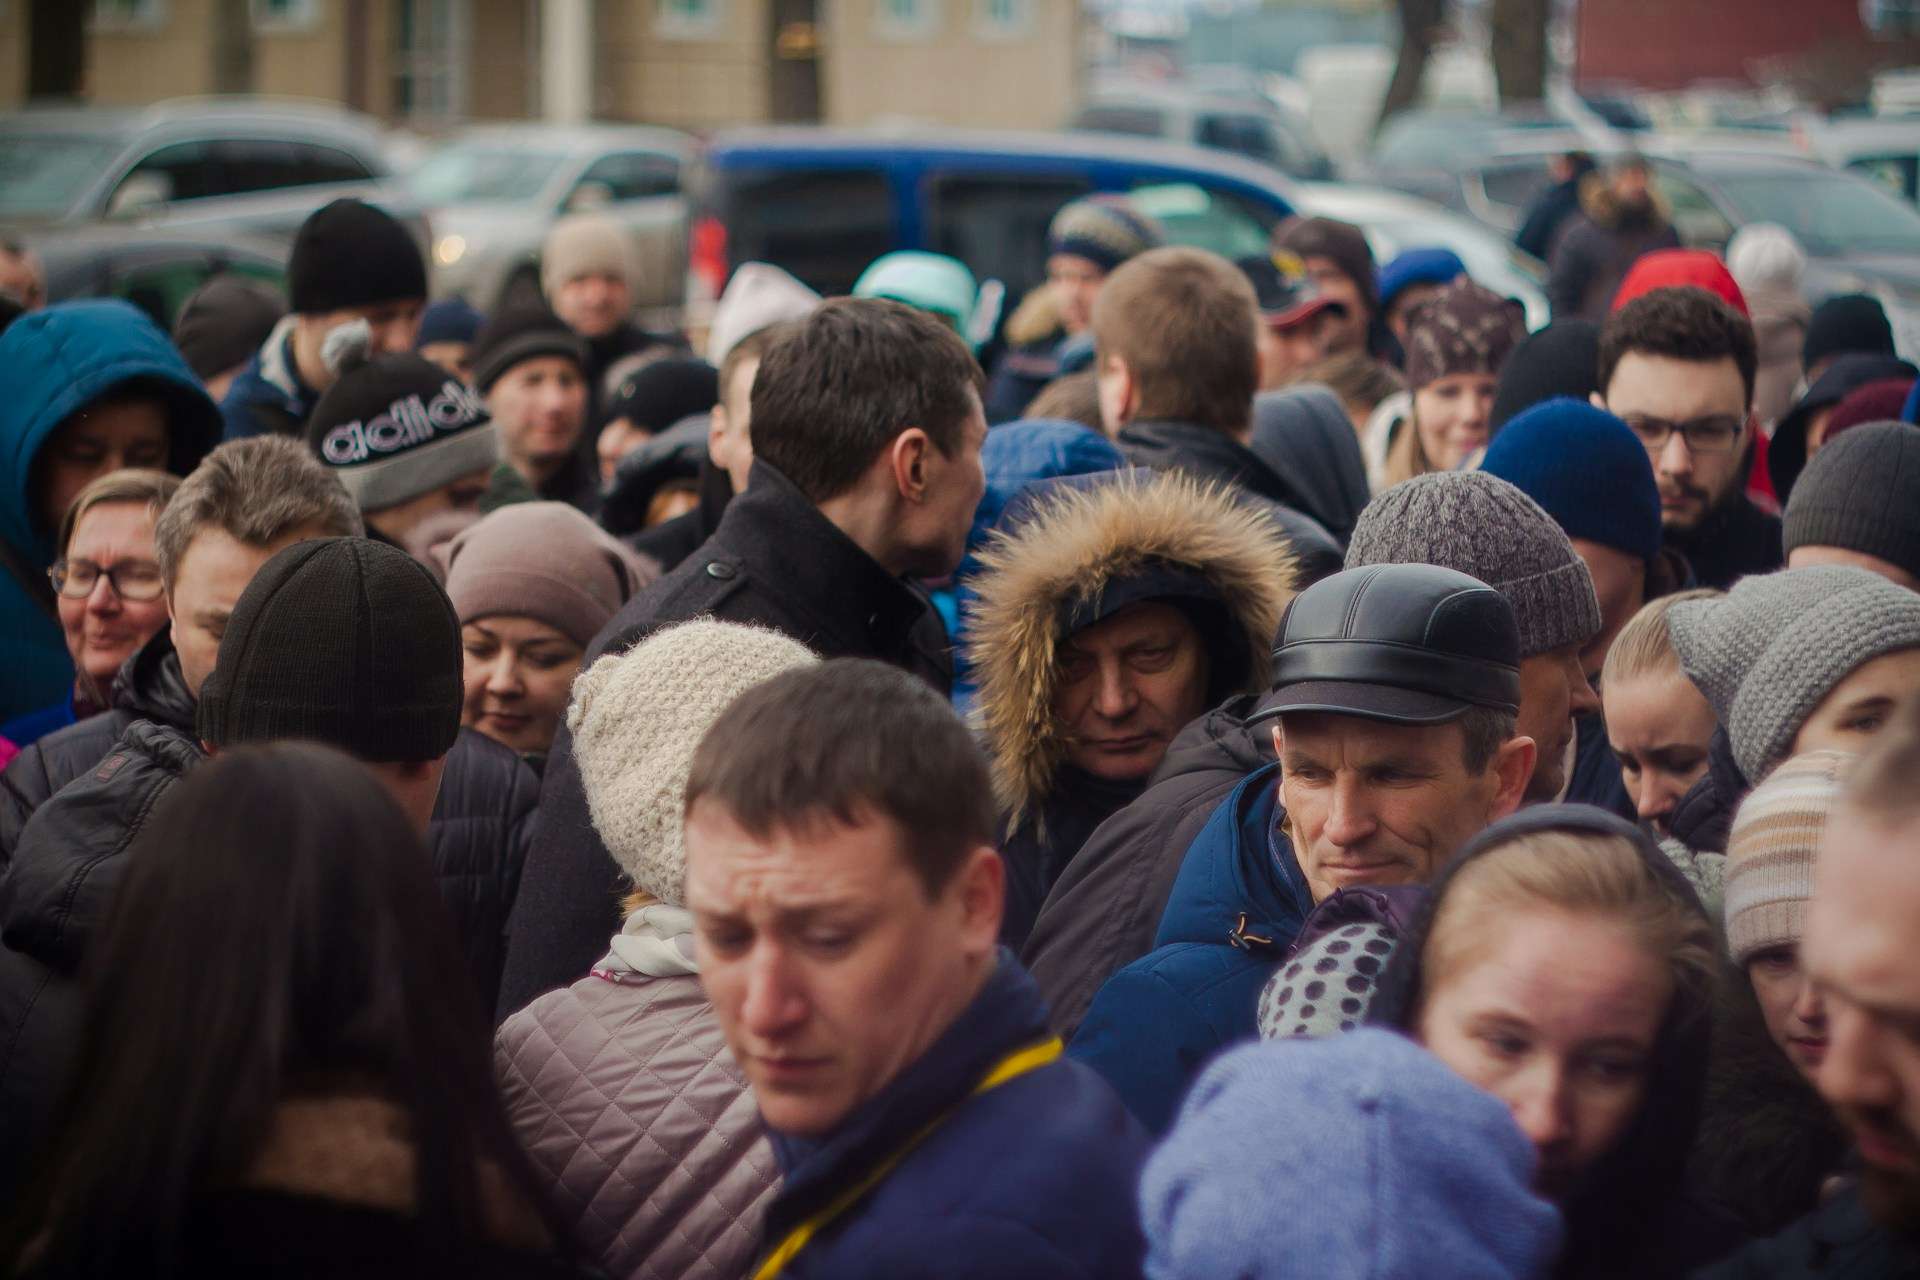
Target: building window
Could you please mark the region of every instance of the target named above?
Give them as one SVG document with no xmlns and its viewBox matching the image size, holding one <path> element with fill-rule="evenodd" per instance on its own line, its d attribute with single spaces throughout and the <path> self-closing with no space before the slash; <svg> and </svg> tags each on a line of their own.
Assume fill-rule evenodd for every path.
<svg viewBox="0 0 1920 1280">
<path fill-rule="evenodd" d="M 471 23 L 468 0 L 400 0 L 395 9 L 396 33 L 393 57 L 396 114 L 412 120 L 447 121 L 466 115 Z"/>
<path fill-rule="evenodd" d="M 319 0 L 251 0 L 252 21 L 255 29 L 264 32 L 297 32 L 311 29 L 318 20 Z"/>
<path fill-rule="evenodd" d="M 939 34 L 941 26 L 941 0 L 875 0 L 875 31 L 881 39 L 895 41 L 919 41 L 931 39 Z"/>
<path fill-rule="evenodd" d="M 974 0 L 973 28 L 976 38 L 988 41 L 1008 41 L 1024 39 L 1031 35 L 1034 12 L 1033 0 Z"/>
<path fill-rule="evenodd" d="M 711 39 L 721 34 L 724 19 L 723 0 L 655 0 L 655 34 L 663 38 L 687 40 Z"/>
<path fill-rule="evenodd" d="M 167 19 L 166 0 L 95 0 L 92 12 L 93 25 L 98 29 L 111 31 L 120 30 L 147 30 L 163 26 Z"/>
</svg>

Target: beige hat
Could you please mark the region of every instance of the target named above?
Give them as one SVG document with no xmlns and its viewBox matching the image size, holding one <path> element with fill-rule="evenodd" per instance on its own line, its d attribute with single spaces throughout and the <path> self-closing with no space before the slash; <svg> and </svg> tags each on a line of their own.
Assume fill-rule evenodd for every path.
<svg viewBox="0 0 1920 1280">
<path fill-rule="evenodd" d="M 586 274 L 600 272 L 619 276 L 632 288 L 637 287 L 636 252 L 629 233 L 620 223 L 605 214 L 589 212 L 565 215 L 552 226 L 542 248 L 541 275 L 543 293 L 551 300 L 559 286 Z"/>
<path fill-rule="evenodd" d="M 594 826 L 612 856 L 638 888 L 670 906 L 684 906 L 685 851 L 683 832 L 685 792 L 696 748 L 710 727 L 739 694 L 785 671 L 817 663 L 817 657 L 797 641 L 768 629 L 700 619 L 664 629 L 625 653 L 604 657 L 576 678 L 567 715 L 575 757 Z"/>
<path fill-rule="evenodd" d="M 1845 775 L 1857 757 L 1837 751 L 1816 751 L 1793 757 L 1778 767 L 1742 801 L 1729 833 L 1724 891 L 1724 915 L 1730 953 L 1738 965 L 1767 948 L 1800 942 L 1812 893 L 1817 853 L 1827 822 L 1840 797 Z"/>
</svg>

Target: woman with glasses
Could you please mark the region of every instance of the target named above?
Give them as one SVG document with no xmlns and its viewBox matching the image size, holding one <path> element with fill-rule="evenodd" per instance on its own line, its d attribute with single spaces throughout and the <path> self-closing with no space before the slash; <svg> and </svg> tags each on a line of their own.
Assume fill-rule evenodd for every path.
<svg viewBox="0 0 1920 1280">
<path fill-rule="evenodd" d="M 178 477 L 147 469 L 124 469 L 96 478 L 80 491 L 62 517 L 56 536 L 56 560 L 47 572 L 76 679 L 66 699 L 0 725 L 0 735 L 18 747 L 108 708 L 114 677 L 124 662 L 169 621 L 162 575 L 155 558 L 154 530 L 157 519 L 181 482 Z"/>
</svg>

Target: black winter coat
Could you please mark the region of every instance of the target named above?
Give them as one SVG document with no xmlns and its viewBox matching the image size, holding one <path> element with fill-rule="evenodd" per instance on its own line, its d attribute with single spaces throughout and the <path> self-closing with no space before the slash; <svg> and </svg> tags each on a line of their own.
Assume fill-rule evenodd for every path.
<svg viewBox="0 0 1920 1280">
<path fill-rule="evenodd" d="M 42 806 L 23 833 L 10 872 L 0 887 L 0 1082 L 0 1201 L 16 1183 L 45 1133 L 42 1128 L 57 1105 L 79 1037 L 83 998 L 76 976 L 84 955 L 104 926 L 125 865 L 124 854 L 150 816 L 161 795 L 203 759 L 196 741 L 180 730 L 143 720 L 134 723 L 120 742 L 88 772 Z"/>
<path fill-rule="evenodd" d="M 1698 586 L 1725 589 L 1742 577 L 1773 572 L 1784 565 L 1782 519 L 1759 509 L 1743 491 L 1735 494 L 1691 531 L 1668 531 L 1666 545 L 1684 555 L 1691 566 Z"/>
<path fill-rule="evenodd" d="M 504 963 L 506 925 L 532 835 L 533 816 L 539 797 L 540 780 L 513 751 L 474 731 L 462 729 L 448 755 L 427 839 L 442 900 L 447 903 L 483 1005 L 494 1001 Z M 182 679 L 176 655 L 163 629 L 125 664 L 113 690 L 114 708 L 40 739 L 20 754 L 0 777 L 0 869 L 10 860 L 31 817 L 49 798 L 102 761 L 135 721 L 146 720 L 192 738 L 196 705 Z"/>
<path fill-rule="evenodd" d="M 1755 1242 L 1725 1260 L 1696 1273 L 1696 1280 L 1920 1280 L 1920 1250 L 1872 1220 L 1854 1187 L 1850 1187 L 1776 1237 Z"/>
<path fill-rule="evenodd" d="M 825 658 L 862 657 L 884 660 L 922 677 L 944 695 L 951 689 L 952 668 L 943 626 L 928 600 L 902 580 L 892 576 L 827 519 L 777 469 L 756 460 L 747 491 L 730 503 L 715 534 L 692 558 L 636 595 L 592 642 L 583 667 L 605 654 L 624 652 L 656 630 L 698 617 L 765 626 L 794 637 Z M 501 1020 L 544 992 L 577 980 L 599 959 L 620 923 L 624 878 L 593 828 L 566 729 L 555 740 L 542 783 L 540 831 L 528 856 L 528 872 L 514 910 L 497 1012 Z"/>
<path fill-rule="evenodd" d="M 1067 763 L 1060 767 L 1053 790 L 1031 815 L 1009 834 L 1001 850 L 1006 869 L 1006 897 L 1001 933 L 1002 943 L 1016 949 L 1024 945 L 1045 899 L 1072 858 L 1101 824 L 1141 794 L 1144 785 L 1140 781 L 1120 782 L 1099 778 Z"/>
<path fill-rule="evenodd" d="M 1128 424 L 1116 439 L 1130 464 L 1162 470 L 1179 470 L 1197 478 L 1231 484 L 1263 500 L 1285 533 L 1298 563 L 1295 589 L 1300 589 L 1344 568 L 1344 546 L 1326 527 L 1294 505 L 1300 497 L 1257 454 L 1220 431 L 1195 424 L 1171 421 L 1145 421 Z"/>
<path fill-rule="evenodd" d="M 1068 864 L 1044 902 L 1026 944 L 1023 961 L 1046 998 L 1055 1030 L 1070 1040 L 1101 986 L 1120 969 L 1150 952 L 1184 854 L 1221 801 L 1249 773 L 1273 762 L 1270 728 L 1245 724 L 1260 699 L 1240 694 L 1189 725 L 1175 739 L 1142 795 L 1099 825 Z"/>
<path fill-rule="evenodd" d="M 1567 218 L 1549 253 L 1550 269 L 1546 290 L 1553 321 L 1578 316 L 1597 321 L 1604 320 L 1621 283 L 1636 258 L 1653 251 L 1681 247 L 1677 233 L 1658 205 L 1638 217 L 1624 217 L 1604 176 L 1592 173 L 1580 182 L 1580 211 Z"/>
<path fill-rule="evenodd" d="M 1730 1215 L 1689 1195 L 1685 1179 L 1687 1160 L 1698 1132 L 1707 1077 L 1712 1012 L 1710 991 L 1678 993 L 1655 1043 L 1641 1106 L 1612 1150 L 1585 1176 L 1585 1185 L 1562 1206 L 1567 1228 L 1554 1280 L 1658 1280 L 1681 1277 L 1736 1248 L 1745 1237 Z M 1643 831 L 1620 818 L 1589 806 L 1544 805 L 1503 820 L 1499 837 L 1477 836 L 1461 848 L 1435 883 L 1426 904 L 1394 950 L 1368 1013 L 1368 1022 L 1409 1033 L 1424 991 L 1423 952 L 1435 918 L 1461 868 L 1525 830 L 1570 829 L 1627 837 L 1655 875 L 1670 885 L 1704 917 L 1696 895 L 1672 863 Z"/>
<path fill-rule="evenodd" d="M 1668 821 L 1669 833 L 1690 851 L 1721 853 L 1726 851 L 1731 823 L 1739 804 L 1752 788 L 1733 757 L 1730 740 L 1724 729 L 1717 726 L 1710 741 L 1707 771 L 1680 800 Z"/>
</svg>

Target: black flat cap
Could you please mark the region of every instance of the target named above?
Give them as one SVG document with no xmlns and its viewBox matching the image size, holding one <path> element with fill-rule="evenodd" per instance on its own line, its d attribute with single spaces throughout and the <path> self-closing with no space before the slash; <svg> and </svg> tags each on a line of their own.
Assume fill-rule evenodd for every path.
<svg viewBox="0 0 1920 1280">
<path fill-rule="evenodd" d="M 1516 713 L 1520 702 L 1518 628 L 1510 605 L 1499 591 L 1464 573 L 1423 563 L 1364 566 L 1334 574 L 1299 593 L 1286 609 L 1273 657 L 1272 690 L 1253 719 L 1267 719 L 1289 711 L 1317 711 L 1406 724 L 1434 724 L 1453 720 L 1477 705 Z"/>
</svg>

